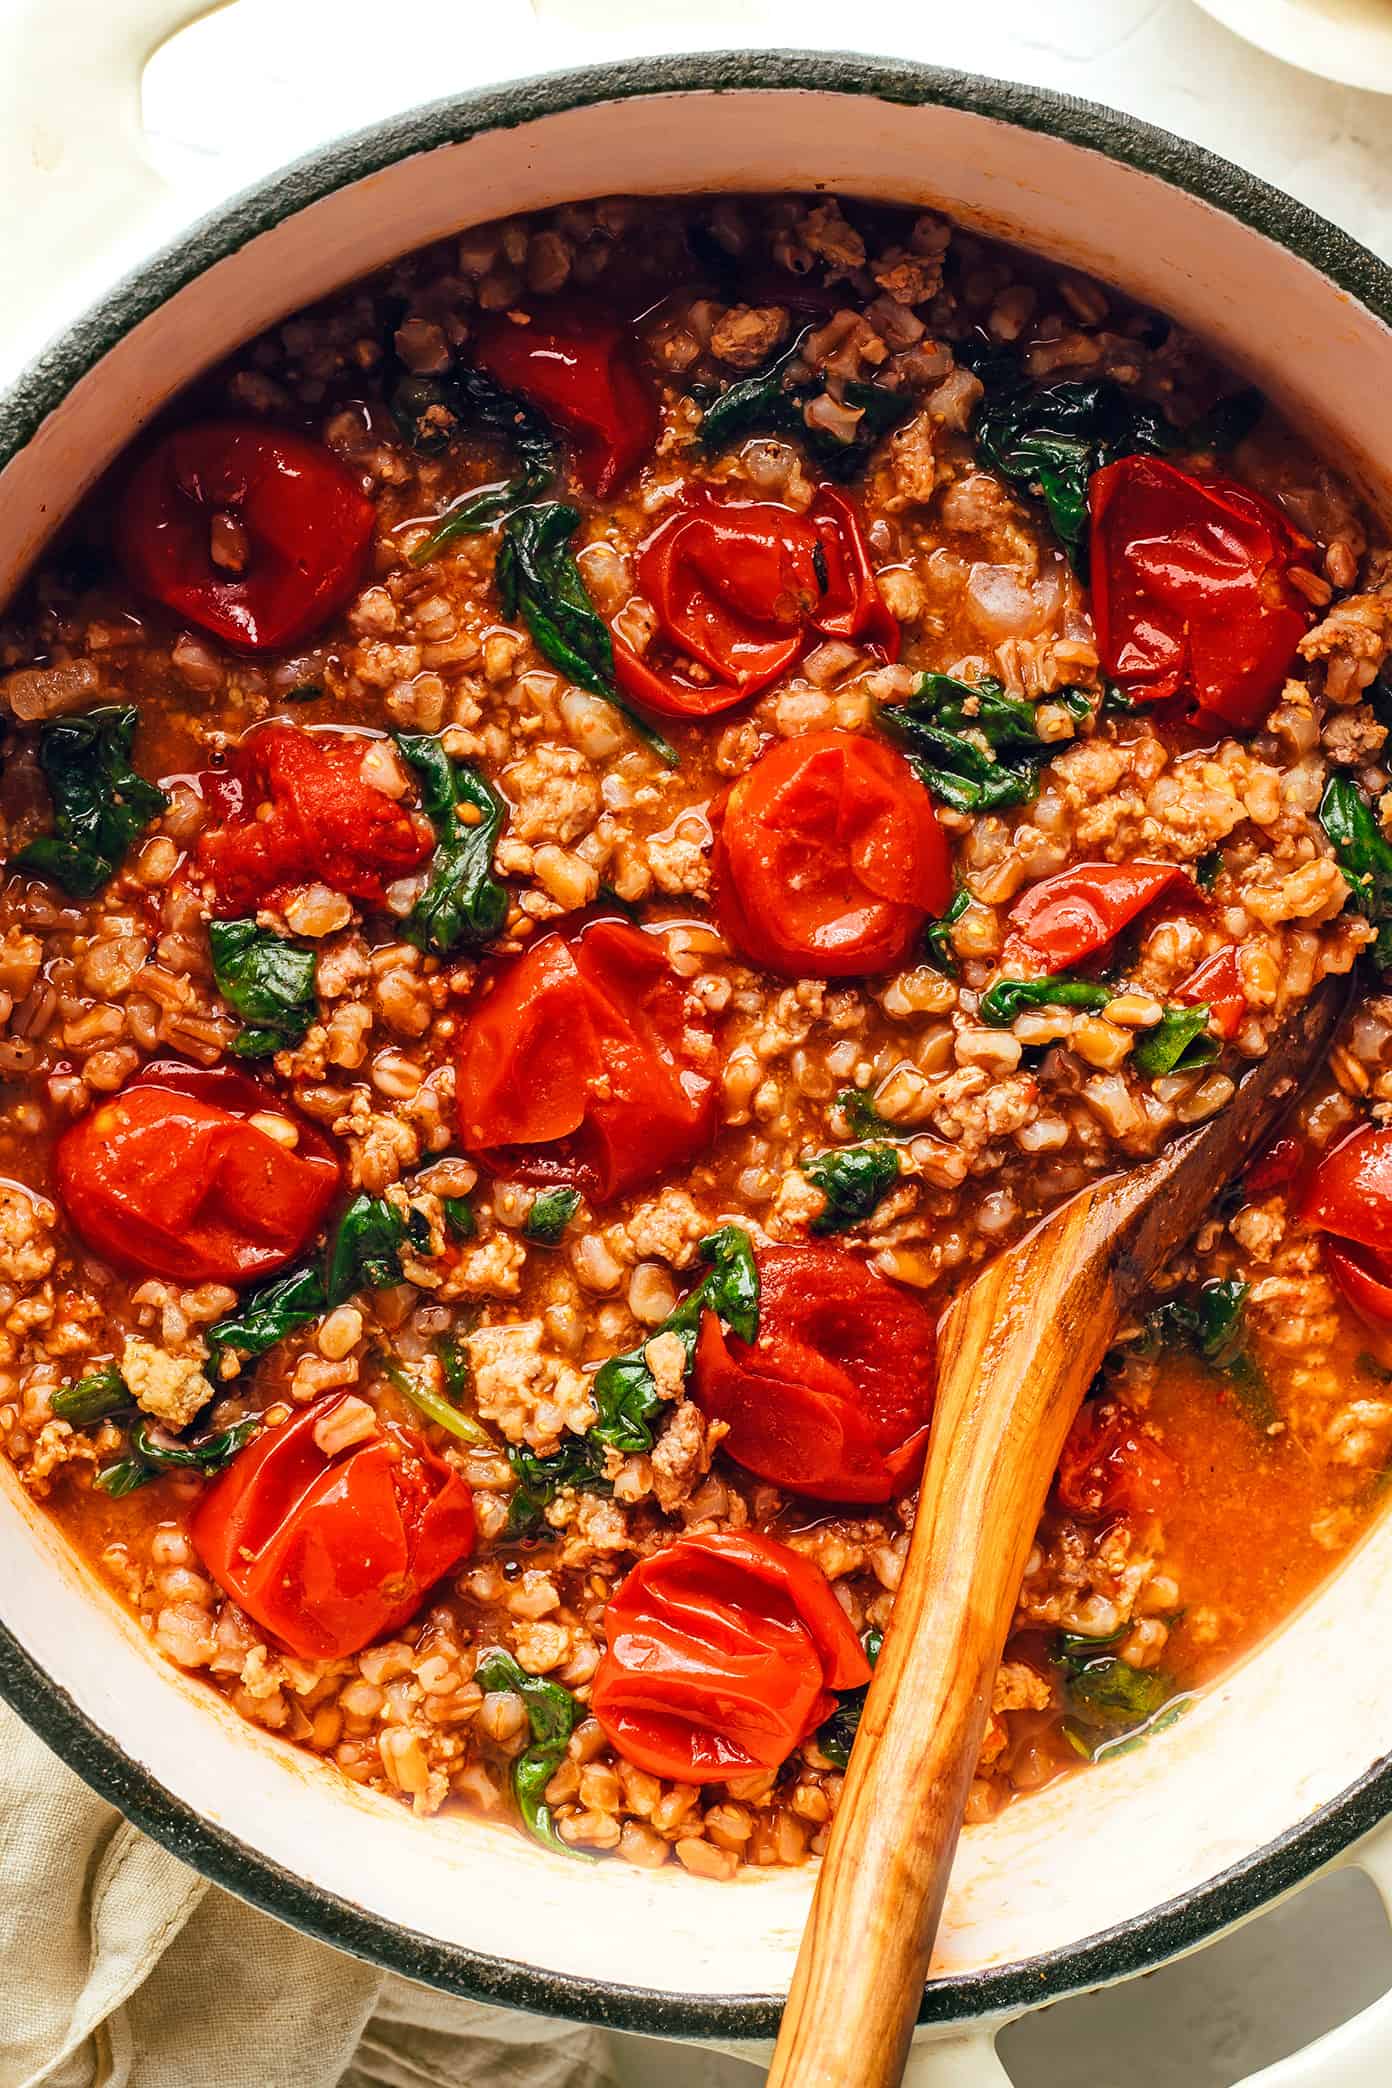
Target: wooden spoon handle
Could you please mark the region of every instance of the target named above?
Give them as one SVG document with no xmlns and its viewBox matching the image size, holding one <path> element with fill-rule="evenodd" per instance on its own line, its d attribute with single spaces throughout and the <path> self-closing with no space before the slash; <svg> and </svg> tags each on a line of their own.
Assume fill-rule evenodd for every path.
<svg viewBox="0 0 1392 2088">
<path fill-rule="evenodd" d="M 944 1321 L 933 1443 L 894 1619 L 867 1700 L 768 2078 L 771 2088 L 890 2088 L 901 2079 L 965 1804 L 990 1709 L 992 1685 L 1051 1476 L 1073 1417 L 1116 1327 L 1109 1263 L 1086 1238 L 1093 1199 L 1085 1196 L 992 1264 L 952 1307 Z M 965 1454 L 939 1455 L 941 1437 Z"/>
</svg>

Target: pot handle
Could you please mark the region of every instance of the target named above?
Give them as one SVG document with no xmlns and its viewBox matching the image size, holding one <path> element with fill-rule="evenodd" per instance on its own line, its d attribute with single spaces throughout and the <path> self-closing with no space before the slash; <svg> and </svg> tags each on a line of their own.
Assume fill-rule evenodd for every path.
<svg viewBox="0 0 1392 2088">
<path fill-rule="evenodd" d="M 1311 2045 L 1237 2084 L 1235 2088 L 1385 2088 L 1392 2079 L 1392 1993 L 1389 1989 L 1379 2000 Z M 1351 1852 L 1345 1862 L 1364 1871 L 1375 1886 L 1392 1922 L 1392 1822 L 1386 1823 Z"/>
<path fill-rule="evenodd" d="M 140 107 L 141 78 L 148 58 L 174 32 L 209 10 L 206 0 L 15 0 L 0 9 L 0 193 L 5 197 L 5 236 L 0 251 L 0 364 L 11 368 L 37 351 L 64 320 L 149 250 L 152 233 L 178 223 L 177 199 L 156 172 L 147 154 Z"/>
</svg>

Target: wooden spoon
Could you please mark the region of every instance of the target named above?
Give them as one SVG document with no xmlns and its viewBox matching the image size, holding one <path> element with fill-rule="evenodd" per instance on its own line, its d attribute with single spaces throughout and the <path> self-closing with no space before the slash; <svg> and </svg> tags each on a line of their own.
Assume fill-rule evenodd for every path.
<svg viewBox="0 0 1392 2088">
<path fill-rule="evenodd" d="M 942 1323 L 939 1381 L 929 1454 L 906 1568 L 867 1698 L 768 2076 L 772 2088 L 893 2088 L 901 2079 L 1000 1660 L 1028 1556 L 1066 1435 L 1120 1321 L 1141 1299 L 1152 1276 L 1195 1228 L 1320 1061 L 1343 1005 L 1345 982 L 1329 980 L 1301 1007 L 1219 1116 L 1170 1144 L 1158 1159 L 1083 1190 L 989 1266 L 950 1307 Z"/>
</svg>

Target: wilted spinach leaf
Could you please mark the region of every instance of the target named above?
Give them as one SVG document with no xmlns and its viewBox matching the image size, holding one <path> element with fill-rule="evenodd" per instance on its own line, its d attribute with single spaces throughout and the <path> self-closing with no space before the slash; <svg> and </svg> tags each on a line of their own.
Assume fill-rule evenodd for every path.
<svg viewBox="0 0 1392 2088">
<path fill-rule="evenodd" d="M 961 917 L 971 902 L 972 895 L 966 887 L 960 887 L 942 915 L 930 922 L 923 935 L 924 953 L 927 960 L 948 976 L 955 977 L 958 969 L 956 956 L 951 939 L 951 928 Z"/>
<path fill-rule="evenodd" d="M 314 953 L 256 925 L 254 917 L 212 922 L 208 926 L 215 982 L 225 1001 L 246 1025 L 233 1041 L 233 1050 L 244 1056 L 259 1056 L 293 1047 L 302 1041 L 316 1010 Z"/>
<path fill-rule="evenodd" d="M 687 1371 L 692 1364 L 702 1311 L 710 1309 L 742 1340 L 753 1342 L 758 1328 L 758 1279 L 751 1239 L 741 1227 L 729 1225 L 701 1241 L 699 1252 L 712 1265 L 703 1279 L 661 1324 L 630 1351 L 608 1359 L 594 1375 L 593 1393 L 600 1417 L 588 1434 L 591 1441 L 629 1453 L 650 1450 L 653 1440 L 651 1423 L 663 1405 L 645 1358 L 646 1346 L 661 1334 L 677 1334 L 683 1345 Z"/>
<path fill-rule="evenodd" d="M 469 1240 L 475 1237 L 477 1230 L 477 1218 L 466 1196 L 440 1197 L 441 1210 L 447 1232 L 458 1240 Z"/>
<path fill-rule="evenodd" d="M 493 1440 L 477 1420 L 434 1391 L 421 1374 L 406 1368 L 393 1356 L 381 1353 L 376 1360 L 394 1388 L 428 1419 L 459 1439 L 476 1446 L 492 1446 Z"/>
<path fill-rule="evenodd" d="M 1340 869 L 1351 890 L 1355 907 L 1379 929 L 1372 956 L 1381 969 L 1392 969 L 1392 846 L 1383 834 L 1371 805 L 1348 776 L 1334 775 L 1326 787 L 1318 815 L 1333 848 Z"/>
<path fill-rule="evenodd" d="M 900 1157 L 894 1146 L 884 1143 L 870 1143 L 829 1150 L 801 1162 L 801 1172 L 826 1198 L 825 1210 L 809 1224 L 811 1233 L 820 1235 L 841 1231 L 870 1217 L 900 1176 Z"/>
<path fill-rule="evenodd" d="M 540 651 L 573 682 L 610 702 L 669 767 L 678 765 L 677 751 L 624 701 L 615 688 L 612 640 L 608 628 L 591 601 L 571 549 L 571 539 L 581 519 L 577 510 L 567 504 L 551 502 L 525 508 L 509 516 L 504 525 L 494 574 L 505 616 L 522 617 Z"/>
<path fill-rule="evenodd" d="M 1255 1425 L 1266 1432 L 1278 1419 L 1278 1413 L 1261 1370 L 1248 1350 L 1245 1321 L 1245 1303 L 1251 1286 L 1236 1278 L 1206 1282 L 1199 1290 L 1168 1299 L 1146 1315 L 1144 1341 L 1147 1348 L 1170 1344 L 1189 1348 L 1231 1383 L 1238 1401 Z"/>
<path fill-rule="evenodd" d="M 747 376 L 736 380 L 705 406 L 700 433 L 704 447 L 714 450 L 753 434 L 778 434 L 798 439 L 828 478 L 845 480 L 862 470 L 877 442 L 904 418 L 912 408 L 912 397 L 873 383 L 848 382 L 841 391 L 844 404 L 861 415 L 851 441 L 844 441 L 830 430 L 807 424 L 804 408 L 825 394 L 825 381 L 820 376 L 795 383 L 787 382 L 813 328 L 803 327 L 791 344 Z"/>
<path fill-rule="evenodd" d="M 249 1357 L 263 1354 L 292 1331 L 312 1321 L 327 1309 L 328 1300 L 320 1269 L 309 1265 L 273 1276 L 243 1297 L 234 1313 L 208 1327 L 203 1338 L 215 1355 L 229 1348 Z"/>
<path fill-rule="evenodd" d="M 574 1189 L 559 1188 L 538 1193 L 523 1225 L 524 1236 L 530 1241 L 547 1246 L 556 1246 L 580 1205 L 580 1193 Z"/>
<path fill-rule="evenodd" d="M 836 1767 L 844 1770 L 848 1765 L 851 1751 L 869 1688 L 867 1683 L 851 1690 L 838 1693 L 838 1706 L 817 1731 L 815 1737 L 818 1747 Z M 876 1665 L 883 1643 L 883 1632 L 873 1628 L 865 1636 L 863 1643 L 866 1656 L 872 1668 Z"/>
<path fill-rule="evenodd" d="M 53 1393 L 50 1399 L 51 1410 L 55 1416 L 78 1427 L 88 1426 L 131 1407 L 134 1403 L 132 1395 L 119 1369 L 113 1364 L 104 1367 Z"/>
<path fill-rule="evenodd" d="M 526 1673 L 509 1653 L 499 1647 L 487 1651 L 476 1664 L 474 1679 L 487 1693 L 509 1691 L 523 1698 L 531 1733 L 531 1744 L 513 1763 L 512 1781 L 519 1812 L 527 1830 L 540 1844 L 573 1857 L 583 1853 L 559 1837 L 544 1793 L 565 1755 L 567 1743 L 582 1714 L 578 1700 L 561 1686 Z"/>
<path fill-rule="evenodd" d="M 505 481 L 476 488 L 452 505 L 423 544 L 410 555 L 412 564 L 423 565 L 458 538 L 483 533 L 518 507 L 547 490 L 560 467 L 560 445 L 556 433 L 544 416 L 518 395 L 504 389 L 482 370 L 462 365 L 447 376 L 402 375 L 391 392 L 391 408 L 406 441 L 425 454 L 439 453 L 462 432 L 493 436 L 513 455 L 520 469 Z"/>
<path fill-rule="evenodd" d="M 1025 1008 L 1056 1006 L 1096 1010 L 1104 1008 L 1115 995 L 1115 988 L 1098 982 L 1077 979 L 1063 973 L 1052 976 L 1027 980 L 1004 979 L 997 982 L 982 998 L 979 1008 L 980 1018 L 990 1026 L 1008 1027 Z"/>
<path fill-rule="evenodd" d="M 474 948 L 499 935 L 507 914 L 507 890 L 494 876 L 494 849 L 506 815 L 503 802 L 472 766 L 452 759 L 436 736 L 397 734 L 395 743 L 418 778 L 423 808 L 436 830 L 437 842 L 426 887 L 402 928 L 407 939 L 422 949 L 441 956 L 460 944 Z"/>
<path fill-rule="evenodd" d="M 362 1289 L 388 1289 L 402 1281 L 401 1250 L 407 1237 L 403 1217 L 390 1202 L 360 1193 L 348 1207 L 342 1218 L 329 1256 L 326 1281 L 327 1305 L 334 1308 Z"/>
<path fill-rule="evenodd" d="M 1132 1053 L 1133 1062 L 1138 1071 L 1150 1077 L 1193 1070 L 1210 1063 L 1220 1055 L 1221 1045 L 1208 1031 L 1209 1008 L 1205 1003 L 1189 1006 L 1172 1006 L 1166 1009 L 1159 1023 L 1139 1035 Z"/>
<path fill-rule="evenodd" d="M 528 1536 L 538 1527 L 548 1506 L 563 1489 L 573 1488 L 591 1492 L 609 1492 L 601 1475 L 604 1460 L 603 1449 L 587 1436 L 568 1438 L 557 1451 L 542 1459 L 523 1445 L 509 1446 L 507 1456 L 517 1484 L 510 1498 L 504 1536 L 512 1540 Z"/>
<path fill-rule="evenodd" d="M 1030 802 L 1039 794 L 1039 772 L 1050 750 L 1037 731 L 1035 704 L 1010 695 L 994 677 L 972 684 L 941 673 L 924 673 L 905 702 L 881 708 L 878 721 L 905 744 L 921 781 L 942 801 L 960 812 L 976 812 Z M 1092 708 L 1084 692 L 1070 689 L 1057 692 L 1049 701 L 1062 703 L 1081 719 Z"/>
<path fill-rule="evenodd" d="M 210 1476 L 223 1468 L 261 1429 L 261 1416 L 251 1415 L 220 1431 L 184 1443 L 143 1415 L 132 1424 L 129 1433 L 129 1456 L 97 1472 L 93 1484 L 112 1498 L 121 1498 L 167 1471 L 196 1470 Z"/>
<path fill-rule="evenodd" d="M 91 898 L 113 877 L 133 839 L 169 804 L 165 793 L 132 770 L 129 760 L 138 714 L 135 706 L 108 706 L 46 723 L 39 736 L 39 763 L 50 791 L 54 812 L 54 831 L 32 841 L 12 858 L 11 867 L 30 871 L 54 881 L 77 898 Z"/>
</svg>

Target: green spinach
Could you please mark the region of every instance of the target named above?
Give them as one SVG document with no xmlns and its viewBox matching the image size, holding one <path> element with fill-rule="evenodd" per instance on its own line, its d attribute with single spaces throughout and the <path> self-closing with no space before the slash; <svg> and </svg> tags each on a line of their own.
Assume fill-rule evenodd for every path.
<svg viewBox="0 0 1392 2088">
<path fill-rule="evenodd" d="M 376 1358 L 384 1374 L 395 1389 L 426 1418 L 461 1440 L 480 1447 L 492 1447 L 492 1439 L 477 1420 L 437 1393 L 418 1375 L 406 1369 L 394 1357 L 383 1354 Z"/>
<path fill-rule="evenodd" d="M 254 917 L 209 923 L 214 979 L 223 998 L 245 1025 L 232 1044 L 238 1055 L 254 1057 L 292 1048 L 302 1041 L 317 1009 L 314 953 L 256 925 Z"/>
<path fill-rule="evenodd" d="M 847 1766 L 869 1688 L 868 1684 L 838 1694 L 837 1707 L 817 1730 L 815 1737 L 818 1748 L 838 1768 L 844 1770 Z M 863 1643 L 866 1656 L 872 1668 L 876 1665 L 883 1643 L 883 1632 L 872 1628 L 865 1636 Z"/>
<path fill-rule="evenodd" d="M 129 760 L 138 716 L 135 706 L 109 706 L 49 722 L 41 729 L 38 758 L 54 805 L 54 832 L 31 841 L 12 858 L 11 867 L 33 872 L 55 882 L 77 898 L 91 898 L 111 880 L 131 843 L 169 804 L 165 793 L 132 770 Z"/>
<path fill-rule="evenodd" d="M 498 1647 L 485 1652 L 476 1664 L 474 1679 L 488 1693 L 507 1691 L 520 1696 L 526 1709 L 532 1742 L 514 1762 L 512 1770 L 513 1790 L 524 1826 L 534 1839 L 550 1849 L 573 1856 L 582 1853 L 558 1835 L 544 1792 L 565 1756 L 567 1744 L 583 1713 L 577 1699 L 561 1686 L 526 1673 L 509 1653 Z"/>
<path fill-rule="evenodd" d="M 552 426 L 536 409 L 477 368 L 462 365 L 446 377 L 404 374 L 391 390 L 391 408 L 406 441 L 425 454 L 439 453 L 463 431 L 492 437 L 511 453 L 519 468 L 507 480 L 476 488 L 455 502 L 411 556 L 412 565 L 424 565 L 459 538 L 484 533 L 517 508 L 546 491 L 560 470 L 560 443 Z"/>
<path fill-rule="evenodd" d="M 90 1426 L 113 1415 L 127 1410 L 134 1404 L 132 1395 L 119 1369 L 112 1363 L 51 1394 L 50 1404 L 53 1415 L 78 1427 Z"/>
<path fill-rule="evenodd" d="M 523 1227 L 524 1235 L 531 1242 L 547 1246 L 556 1246 L 580 1207 L 580 1193 L 574 1189 L 558 1188 L 538 1193 L 529 1211 Z"/>
<path fill-rule="evenodd" d="M 1220 1055 L 1221 1043 L 1208 1031 L 1209 1009 L 1206 1003 L 1189 1006 L 1172 1006 L 1166 1009 L 1159 1023 L 1138 1035 L 1131 1057 L 1137 1070 L 1150 1077 L 1194 1070 L 1210 1063 Z"/>
<path fill-rule="evenodd" d="M 328 1260 L 325 1288 L 327 1306 L 333 1309 L 359 1291 L 391 1288 L 403 1280 L 401 1252 L 407 1238 L 406 1224 L 398 1210 L 385 1199 L 373 1198 L 363 1192 L 354 1199 L 343 1215 Z"/>
<path fill-rule="evenodd" d="M 467 1197 L 440 1197 L 440 1203 L 446 1231 L 457 1240 L 464 1241 L 473 1239 L 477 1232 L 477 1218 Z"/>
<path fill-rule="evenodd" d="M 439 737 L 397 734 L 396 745 L 419 779 L 422 807 L 435 828 L 437 843 L 426 887 L 403 926 L 405 937 L 422 950 L 442 956 L 461 944 L 477 948 L 499 934 L 507 917 L 507 890 L 494 876 L 494 849 L 506 815 L 502 800 L 472 766 L 449 758 Z"/>
<path fill-rule="evenodd" d="M 1392 969 L 1392 849 L 1368 800 L 1348 776 L 1331 776 L 1317 813 L 1332 846 L 1339 867 L 1351 891 L 1356 909 L 1378 928 L 1372 956 L 1381 970 Z"/>
<path fill-rule="evenodd" d="M 940 971 L 954 978 L 959 970 L 951 936 L 951 929 L 966 911 L 972 900 L 972 893 L 965 887 L 960 887 L 942 915 L 931 921 L 923 934 L 924 957 Z"/>
<path fill-rule="evenodd" d="M 1188 1348 L 1232 1385 L 1236 1398 L 1253 1423 L 1265 1433 L 1279 1420 L 1278 1412 L 1262 1372 L 1248 1350 L 1244 1308 L 1251 1287 L 1237 1278 L 1211 1280 L 1197 1290 L 1168 1299 L 1146 1316 L 1142 1352 L 1169 1344 Z"/>
<path fill-rule="evenodd" d="M 261 1416 L 251 1415 L 220 1431 L 183 1443 L 143 1415 L 129 1429 L 129 1456 L 97 1472 L 93 1484 L 111 1498 L 121 1498 L 168 1471 L 194 1470 L 210 1476 L 225 1467 L 261 1428 Z"/>
<path fill-rule="evenodd" d="M 522 1539 L 534 1533 L 542 1522 L 545 1510 L 562 1490 L 575 1489 L 605 1494 L 610 1490 L 602 1475 L 604 1456 L 602 1447 L 591 1443 L 590 1435 L 567 1439 L 557 1451 L 543 1458 L 523 1446 L 510 1446 L 506 1454 L 516 1482 L 510 1501 L 504 1536 L 509 1539 Z"/>
<path fill-rule="evenodd" d="M 204 1339 L 215 1356 L 232 1349 L 247 1357 L 260 1356 L 293 1331 L 319 1317 L 329 1305 L 323 1278 L 318 1268 L 308 1265 L 273 1276 L 245 1295 L 234 1313 L 206 1328 Z"/>
<path fill-rule="evenodd" d="M 1031 802 L 1038 795 L 1040 770 L 1051 749 L 1038 735 L 1035 704 L 1010 695 L 993 676 L 974 684 L 940 673 L 924 673 L 905 702 L 879 709 L 879 722 L 906 745 L 918 776 L 935 795 L 954 810 L 971 813 Z M 1066 688 L 1049 700 L 1063 704 L 1079 719 L 1090 715 L 1091 705 L 1084 691 Z"/>
<path fill-rule="evenodd" d="M 978 1013 L 988 1026 L 1008 1027 L 1024 1009 L 1045 1006 L 1060 1006 L 1095 1011 L 1105 1007 L 1115 996 L 1115 987 L 1098 982 L 1076 979 L 1064 973 L 1053 976 L 1027 980 L 1004 979 L 999 981 L 982 997 Z"/>
<path fill-rule="evenodd" d="M 587 1438 L 599 1446 L 612 1447 L 626 1454 L 652 1449 L 652 1423 L 663 1405 L 646 1360 L 646 1347 L 661 1334 L 676 1334 L 682 1343 L 687 1371 L 691 1368 L 702 1312 L 711 1309 L 742 1341 L 753 1342 L 758 1329 L 758 1278 L 750 1236 L 740 1226 L 728 1225 L 701 1241 L 699 1251 L 712 1267 L 682 1303 L 632 1350 L 606 1360 L 595 1374 L 592 1390 L 599 1415 Z"/>
<path fill-rule="evenodd" d="M 840 1231 L 869 1219 L 889 1192 L 901 1173 L 900 1156 L 894 1146 L 884 1143 L 869 1143 L 829 1150 L 801 1162 L 801 1173 L 825 1196 L 825 1209 L 810 1223 L 810 1231 L 817 1236 Z"/>
<path fill-rule="evenodd" d="M 504 524 L 494 573 L 504 614 L 524 621 L 541 653 L 576 685 L 598 695 L 615 707 L 667 766 L 677 766 L 677 751 L 624 701 L 615 687 L 612 640 L 609 629 L 592 604 L 570 547 L 581 518 L 577 510 L 567 504 L 552 502 L 524 508 L 510 515 Z"/>
<path fill-rule="evenodd" d="M 850 382 L 842 387 L 843 404 L 860 415 L 850 441 L 807 421 L 804 408 L 825 395 L 825 380 L 819 376 L 795 382 L 792 375 L 813 328 L 804 327 L 787 348 L 704 404 L 700 439 L 708 450 L 720 449 L 754 434 L 787 436 L 799 440 L 826 477 L 845 481 L 863 469 L 877 443 L 912 411 L 912 396 L 872 383 Z"/>
</svg>

